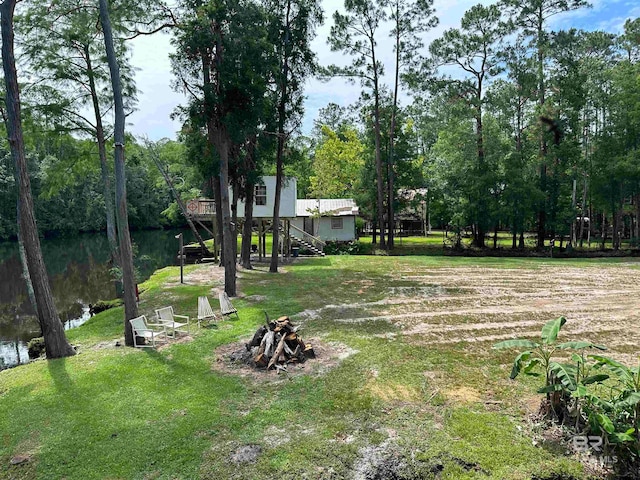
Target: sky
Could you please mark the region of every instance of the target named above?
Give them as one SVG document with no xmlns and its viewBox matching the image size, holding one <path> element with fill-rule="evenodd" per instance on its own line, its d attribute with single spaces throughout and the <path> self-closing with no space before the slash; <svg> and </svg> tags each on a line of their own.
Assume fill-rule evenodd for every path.
<svg viewBox="0 0 640 480">
<path fill-rule="evenodd" d="M 172 76 L 169 55 L 173 50 L 169 34 L 161 33 L 146 37 L 139 37 L 133 41 L 132 63 L 136 68 L 136 82 L 140 91 L 137 111 L 128 117 L 128 131 L 139 137 L 144 137 L 156 141 L 163 138 L 175 139 L 180 128 L 180 121 L 169 118 L 176 107 L 187 102 L 186 96 L 172 90 Z M 626 19 L 640 17 L 640 5 L 637 0 L 591 0 L 592 8 L 579 10 L 558 15 L 551 20 L 550 27 L 555 30 L 575 27 L 587 30 L 603 30 L 619 34 Z M 345 107 L 353 103 L 358 99 L 361 89 L 359 84 L 350 84 L 342 79 L 335 79 L 325 82 L 315 79 L 309 79 L 305 89 L 305 113 L 302 124 L 302 134 L 309 134 L 319 110 L 332 102 Z M 324 66 L 332 64 L 347 64 L 350 59 L 339 52 L 332 52 L 327 43 L 334 11 L 342 9 L 343 0 L 323 0 L 322 4 L 325 14 L 325 24 L 317 29 L 317 35 L 312 44 L 312 48 L 316 53 L 319 63 Z M 465 12 L 479 0 L 434 0 L 434 6 L 439 22 L 438 26 L 423 35 L 425 48 L 447 29 L 459 27 L 460 19 Z M 392 86 L 393 58 L 391 39 L 386 43 L 386 37 L 381 35 L 379 46 L 385 68 L 383 82 Z M 410 100 L 405 92 L 399 99 L 405 104 Z M 495 2 L 491 0 L 479 2 L 487 5 Z"/>
</svg>

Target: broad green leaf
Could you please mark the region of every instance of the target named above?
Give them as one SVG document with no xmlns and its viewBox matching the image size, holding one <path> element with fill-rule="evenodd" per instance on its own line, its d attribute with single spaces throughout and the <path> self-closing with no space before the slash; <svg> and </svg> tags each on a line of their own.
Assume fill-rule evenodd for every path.
<svg viewBox="0 0 640 480">
<path fill-rule="evenodd" d="M 593 404 L 601 407 L 607 411 L 609 411 L 613 410 L 613 405 L 609 402 L 592 393 L 587 393 L 587 395 L 585 395 L 585 398 L 588 398 Z"/>
<path fill-rule="evenodd" d="M 623 408 L 633 407 L 640 403 L 640 392 L 632 392 L 623 399 L 623 400 L 616 402 L 616 406 Z"/>
<path fill-rule="evenodd" d="M 557 344 L 557 348 L 562 349 L 573 349 L 575 350 L 587 348 L 594 348 L 600 350 L 608 350 L 605 346 L 593 344 L 594 343 L 583 341 L 572 341 L 570 342 L 565 342 L 558 345 Z"/>
<path fill-rule="evenodd" d="M 585 378 L 580 382 L 584 385 L 587 385 L 595 383 L 599 383 L 604 381 L 611 377 L 608 376 L 610 375 L 604 374 L 597 374 Z"/>
<path fill-rule="evenodd" d="M 541 364 L 541 360 L 538 358 L 533 358 L 523 369 L 523 373 L 527 375 L 535 376 L 539 376 L 539 373 L 535 372 L 532 370 Z"/>
<path fill-rule="evenodd" d="M 562 327 L 566 322 L 566 318 L 562 316 L 550 321 L 545 324 L 542 329 L 541 334 L 542 339 L 544 344 L 550 344 L 556 341 L 559 332 Z"/>
<path fill-rule="evenodd" d="M 520 372 L 522 365 L 522 363 L 527 361 L 531 356 L 531 352 L 527 351 L 522 352 L 515 358 L 510 376 L 510 379 L 515 379 Z"/>
<path fill-rule="evenodd" d="M 561 391 L 563 390 L 563 386 L 559 384 L 551 384 L 553 385 L 548 385 L 537 390 L 537 393 L 549 393 L 557 391 Z"/>
<path fill-rule="evenodd" d="M 615 428 L 612 421 L 606 415 L 599 413 L 595 415 L 598 422 L 598 423 L 608 434 L 612 434 L 615 430 Z"/>
<path fill-rule="evenodd" d="M 587 396 L 587 387 L 582 384 L 578 384 L 576 390 L 571 393 L 572 397 L 578 398 Z"/>
<path fill-rule="evenodd" d="M 629 383 L 633 382 L 633 375 L 630 369 L 624 365 L 610 358 L 604 356 L 598 355 L 590 355 L 588 356 L 596 361 L 601 363 L 607 367 L 615 373 L 625 382 Z"/>
<path fill-rule="evenodd" d="M 540 345 L 529 340 L 523 339 L 513 339 L 497 343 L 493 347 L 494 349 L 515 348 L 535 348 Z"/>
<path fill-rule="evenodd" d="M 566 364 L 562 364 L 555 362 L 551 362 L 549 366 L 550 371 L 552 371 L 560 381 L 563 387 L 570 391 L 576 390 L 577 386 L 575 371 L 575 367 L 571 365 Z"/>
<path fill-rule="evenodd" d="M 617 433 L 610 433 L 609 438 L 612 443 L 616 443 L 633 442 L 635 441 L 635 437 L 626 433 L 621 433 L 615 432 Z"/>
</svg>

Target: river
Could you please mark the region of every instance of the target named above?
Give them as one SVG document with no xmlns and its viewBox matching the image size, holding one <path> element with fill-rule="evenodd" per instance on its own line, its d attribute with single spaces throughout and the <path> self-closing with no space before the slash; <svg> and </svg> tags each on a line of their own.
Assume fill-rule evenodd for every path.
<svg viewBox="0 0 640 480">
<path fill-rule="evenodd" d="M 88 305 L 99 300 L 109 300 L 117 297 L 116 287 L 110 270 L 108 242 L 104 233 L 94 233 L 70 237 L 41 240 L 43 254 L 53 292 L 55 304 L 66 329 L 79 326 L 90 318 Z M 17 242 L 0 243 L 0 370 L 28 362 L 27 341 L 40 335 L 40 329 L 33 309 L 28 298 L 26 285 L 23 278 Z M 135 258 L 136 279 L 138 283 L 147 279 L 157 269 L 177 263 L 178 240 L 174 236 L 184 232 L 185 244 L 192 240 L 191 231 L 174 229 L 132 232 Z"/>
</svg>

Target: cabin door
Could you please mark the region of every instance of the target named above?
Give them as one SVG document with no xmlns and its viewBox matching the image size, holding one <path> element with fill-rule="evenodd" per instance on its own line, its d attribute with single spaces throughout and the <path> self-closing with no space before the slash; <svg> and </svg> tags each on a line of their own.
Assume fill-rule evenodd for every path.
<svg viewBox="0 0 640 480">
<path fill-rule="evenodd" d="M 307 233 L 311 235 L 314 235 L 314 218 L 310 217 L 304 217 L 304 219 L 303 230 Z"/>
</svg>

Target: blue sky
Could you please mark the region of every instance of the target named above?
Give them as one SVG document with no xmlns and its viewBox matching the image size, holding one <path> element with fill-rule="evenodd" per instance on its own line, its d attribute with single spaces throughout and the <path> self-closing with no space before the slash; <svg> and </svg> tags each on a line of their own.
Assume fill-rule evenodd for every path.
<svg viewBox="0 0 640 480">
<path fill-rule="evenodd" d="M 180 126 L 180 122 L 171 120 L 170 115 L 177 106 L 187 101 L 182 94 L 174 92 L 170 86 L 172 78 L 168 53 L 172 51 L 169 34 L 157 34 L 150 37 L 140 37 L 134 41 L 132 61 L 137 70 L 136 79 L 140 91 L 137 111 L 128 118 L 128 131 L 137 136 L 158 140 L 165 137 L 175 139 Z M 626 19 L 640 17 L 640 5 L 637 0 L 596 0 L 591 2 L 592 8 L 561 14 L 552 19 L 551 25 L 552 29 L 567 29 L 573 27 L 588 30 L 602 30 L 619 33 Z M 331 102 L 346 106 L 357 100 L 360 90 L 359 84 L 351 85 L 344 80 L 334 79 L 328 82 L 321 82 L 315 79 L 307 81 L 306 90 L 305 115 L 302 127 L 303 133 L 309 133 L 319 109 Z M 440 36 L 445 29 L 459 26 L 460 19 L 466 10 L 479 2 L 470 0 L 435 0 L 434 6 L 440 21 L 439 26 L 424 35 L 425 44 Z M 343 0 L 323 0 L 326 22 L 319 30 L 312 46 L 321 64 L 345 64 L 350 60 L 338 52 L 331 52 L 326 42 L 332 21 L 332 13 L 342 7 Z M 385 81 L 390 86 L 393 61 L 393 54 L 390 44 L 386 44 L 384 35 L 379 41 L 382 60 L 387 67 Z M 410 99 L 405 95 L 400 98 L 405 103 Z M 494 1 L 483 1 L 484 5 Z"/>
</svg>

